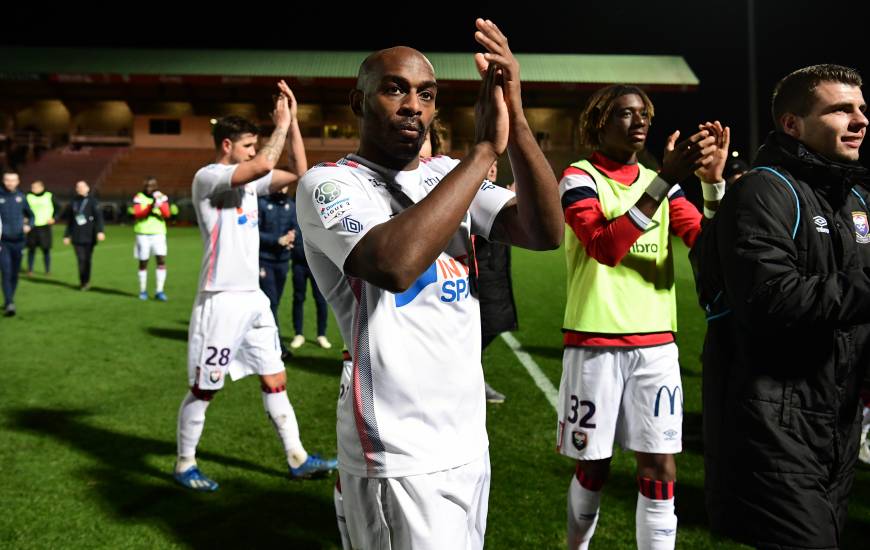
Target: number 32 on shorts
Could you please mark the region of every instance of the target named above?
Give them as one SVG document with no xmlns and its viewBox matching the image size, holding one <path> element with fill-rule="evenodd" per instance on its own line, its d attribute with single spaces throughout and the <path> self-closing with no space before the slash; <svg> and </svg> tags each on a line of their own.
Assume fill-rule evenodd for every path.
<svg viewBox="0 0 870 550">
<path fill-rule="evenodd" d="M 593 402 L 585 400 L 581 400 L 575 395 L 570 395 L 570 407 L 569 414 L 566 420 L 572 424 L 579 421 L 578 426 L 583 428 L 592 429 L 596 427 L 596 424 L 590 421 L 594 415 L 596 410 L 596 406 Z M 582 417 L 578 417 L 582 408 L 586 410 Z"/>
</svg>

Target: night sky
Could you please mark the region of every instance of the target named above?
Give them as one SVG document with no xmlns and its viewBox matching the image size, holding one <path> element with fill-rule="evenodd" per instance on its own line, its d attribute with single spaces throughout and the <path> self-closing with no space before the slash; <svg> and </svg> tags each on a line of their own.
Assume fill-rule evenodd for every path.
<svg viewBox="0 0 870 550">
<path fill-rule="evenodd" d="M 222 5 L 217 11 L 184 9 L 146 2 L 80 4 L 78 10 L 66 7 L 47 15 L 14 7 L 5 14 L 0 44 L 37 46 L 134 47 L 353 50 L 370 51 L 400 43 L 425 51 L 480 51 L 473 37 L 473 18 L 483 16 L 494 20 L 508 37 L 514 52 L 577 53 L 674 54 L 684 56 L 702 83 L 697 91 L 688 94 L 660 93 L 653 95 L 657 113 L 650 139 L 650 149 L 659 154 L 666 135 L 675 129 L 689 131 L 703 119 L 719 119 L 733 128 L 733 147 L 746 154 L 749 143 L 747 0 L 671 1 L 604 0 L 599 2 L 517 2 L 527 8 L 508 8 L 508 2 L 427 3 L 423 2 L 342 4 L 321 2 L 326 8 L 293 10 L 300 2 L 238 2 Z M 799 67 L 817 63 L 837 63 L 855 67 L 870 80 L 870 35 L 867 15 L 870 2 L 755 0 L 759 140 L 772 128 L 768 106 L 773 85 L 782 76 Z M 83 15 L 83 11 L 114 19 L 110 24 Z"/>
</svg>

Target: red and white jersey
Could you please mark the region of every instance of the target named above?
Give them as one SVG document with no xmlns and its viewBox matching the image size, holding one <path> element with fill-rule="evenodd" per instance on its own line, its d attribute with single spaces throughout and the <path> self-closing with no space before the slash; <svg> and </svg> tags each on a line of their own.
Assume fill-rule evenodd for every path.
<svg viewBox="0 0 870 550">
<path fill-rule="evenodd" d="M 404 292 L 395 294 L 343 273 L 346 258 L 368 231 L 401 212 L 409 203 L 402 194 L 415 203 L 421 201 L 459 161 L 444 156 L 423 160 L 416 170 L 396 172 L 351 154 L 337 163 L 326 163 L 310 169 L 301 180 L 297 193 L 297 216 L 305 241 L 305 254 L 317 283 L 333 310 L 353 358 L 353 367 L 343 378 L 338 407 L 339 468 L 362 477 L 401 477 L 444 470 L 472 462 L 487 453 L 488 443 L 485 425 L 485 397 L 480 355 L 480 316 L 477 298 L 471 294 L 469 284 L 471 233 L 487 237 L 495 218 L 514 193 L 484 181 L 455 235 L 433 264 Z M 412 232 L 404 238 L 417 238 Z"/>
<path fill-rule="evenodd" d="M 211 164 L 202 168 L 195 174 L 192 186 L 192 196 L 198 224 L 205 244 L 199 281 L 198 291 L 253 291 L 259 289 L 259 264 L 258 195 L 268 195 L 272 176 L 271 172 L 258 180 L 233 188 L 230 183 L 237 164 Z"/>
</svg>

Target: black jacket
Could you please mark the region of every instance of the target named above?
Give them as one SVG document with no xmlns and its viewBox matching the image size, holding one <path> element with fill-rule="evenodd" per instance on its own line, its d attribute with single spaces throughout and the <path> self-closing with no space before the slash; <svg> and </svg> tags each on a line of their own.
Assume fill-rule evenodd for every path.
<svg viewBox="0 0 870 550">
<path fill-rule="evenodd" d="M 96 245 L 98 241 L 96 235 L 104 231 L 104 225 L 102 213 L 97 200 L 90 193 L 87 197 L 75 196 L 65 210 L 63 217 L 67 222 L 67 227 L 64 234 L 65 238 L 69 237 L 74 245 Z M 80 224 L 78 220 L 85 222 Z"/>
<path fill-rule="evenodd" d="M 258 197 L 258 225 L 260 237 L 259 259 L 271 262 L 289 262 L 293 250 L 280 245 L 278 239 L 297 226 L 295 208 L 295 204 L 291 197 L 284 193 L 274 193 L 267 196 Z M 297 228 L 296 237 L 296 243 L 300 240 L 299 232 Z"/>
<path fill-rule="evenodd" d="M 475 257 L 477 269 L 476 274 L 472 270 L 472 276 L 477 280 L 472 284 L 476 285 L 480 307 L 482 332 L 484 339 L 488 336 L 495 336 L 503 332 L 516 330 L 518 326 L 516 308 L 512 289 L 511 268 L 511 247 L 500 243 L 493 243 L 481 237 L 475 237 L 474 242 Z"/>
<path fill-rule="evenodd" d="M 772 134 L 758 153 L 754 168 L 728 191 L 714 220 L 706 226 L 692 253 L 702 305 L 708 306 L 708 330 L 703 352 L 703 422 L 707 508 L 713 530 L 762 548 L 838 548 L 846 518 L 846 502 L 853 478 L 859 432 L 858 390 L 870 360 L 870 235 L 867 191 L 858 184 L 868 176 L 863 167 L 830 162 L 784 134 Z"/>
<path fill-rule="evenodd" d="M 23 242 L 25 238 L 24 230 L 23 229 L 25 224 L 31 224 L 33 219 L 33 214 L 26 200 L 25 196 L 21 191 L 17 190 L 10 192 L 0 182 L 0 220 L 2 220 L 2 240 L 13 242 Z"/>
</svg>

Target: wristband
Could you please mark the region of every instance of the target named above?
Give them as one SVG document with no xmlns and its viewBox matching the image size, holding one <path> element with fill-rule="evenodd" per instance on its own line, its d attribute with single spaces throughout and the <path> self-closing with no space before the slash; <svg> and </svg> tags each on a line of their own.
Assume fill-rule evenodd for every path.
<svg viewBox="0 0 870 550">
<path fill-rule="evenodd" d="M 725 193 L 726 182 L 722 181 L 714 183 L 707 183 L 702 181 L 701 185 L 704 201 L 717 202 L 721 200 Z"/>
<path fill-rule="evenodd" d="M 672 185 L 660 177 L 656 177 L 646 188 L 645 193 L 657 202 L 662 202 L 667 196 Z"/>
</svg>

